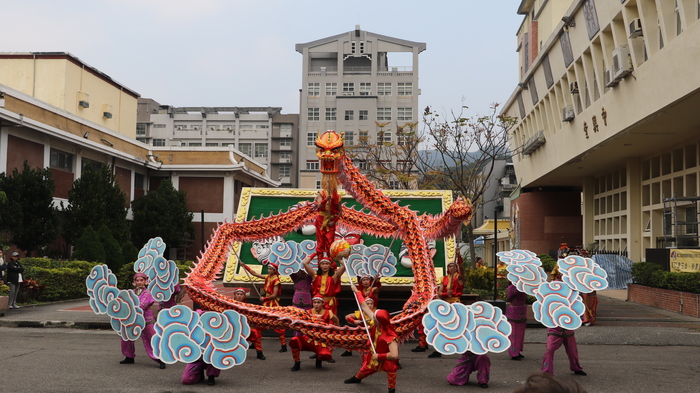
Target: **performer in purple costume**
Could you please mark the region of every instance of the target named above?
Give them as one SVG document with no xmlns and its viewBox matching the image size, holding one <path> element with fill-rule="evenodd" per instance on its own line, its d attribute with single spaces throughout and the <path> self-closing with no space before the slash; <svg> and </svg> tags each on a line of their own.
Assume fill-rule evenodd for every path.
<svg viewBox="0 0 700 393">
<path fill-rule="evenodd" d="M 207 377 L 207 385 L 215 385 L 215 378 L 220 376 L 221 370 L 210 364 L 208 364 L 201 358 L 196 361 L 187 364 L 183 372 L 181 383 L 186 385 L 195 384 Z M 203 313 L 203 310 L 199 309 L 195 311 L 200 315 Z"/>
<path fill-rule="evenodd" d="M 290 275 L 290 277 L 294 283 L 293 287 L 294 291 L 292 302 L 295 307 L 306 310 L 310 310 L 312 307 L 312 296 L 311 294 L 312 278 L 302 269 L 297 272 Z M 296 330 L 293 335 L 295 337 L 299 336 L 300 338 L 304 334 Z"/>
<path fill-rule="evenodd" d="M 511 343 L 508 352 L 512 360 L 520 360 L 525 357 L 521 353 L 523 349 L 525 331 L 526 329 L 527 315 L 526 294 L 517 290 L 515 286 L 511 284 L 507 290 L 507 300 L 510 304 L 506 312 L 506 317 L 512 328 L 509 338 Z"/>
<path fill-rule="evenodd" d="M 159 363 L 161 369 L 165 369 L 165 364 L 161 360 L 154 356 L 151 344 L 151 339 L 155 332 L 154 325 L 155 321 L 151 306 L 156 302 L 147 288 L 148 276 L 143 273 L 135 273 L 133 284 L 135 286 L 134 293 L 139 297 L 139 306 L 142 310 L 146 324 L 141 334 L 142 340 L 148 356 L 155 361 Z M 133 364 L 135 356 L 135 342 L 121 339 L 121 350 L 125 358 L 119 364 Z"/>
<path fill-rule="evenodd" d="M 466 351 L 460 358 L 457 364 L 447 377 L 447 381 L 452 385 L 466 385 L 472 372 L 476 371 L 477 382 L 481 388 L 488 388 L 488 384 L 490 373 L 490 360 L 487 354 L 481 355 L 477 355 L 470 351 Z"/>
<path fill-rule="evenodd" d="M 569 330 L 559 327 L 548 328 L 547 333 L 547 342 L 542 364 L 542 371 L 553 375 L 553 363 L 555 351 L 563 344 L 570 363 L 570 370 L 579 375 L 587 375 L 583 370 L 579 362 L 576 339 L 573 330 Z M 551 272 L 553 281 L 561 281 L 561 275 L 557 266 Z"/>
<path fill-rule="evenodd" d="M 579 362 L 578 356 L 577 345 L 573 330 L 569 330 L 559 327 L 547 328 L 547 340 L 546 349 L 542 363 L 542 371 L 553 375 L 553 363 L 555 351 L 563 344 L 570 363 L 570 370 L 579 375 L 587 375 L 583 370 Z"/>
</svg>

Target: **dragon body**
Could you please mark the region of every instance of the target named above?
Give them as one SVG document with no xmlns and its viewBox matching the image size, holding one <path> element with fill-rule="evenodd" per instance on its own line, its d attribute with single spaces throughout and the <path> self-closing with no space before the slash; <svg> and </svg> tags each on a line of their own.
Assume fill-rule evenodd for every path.
<svg viewBox="0 0 700 393">
<path fill-rule="evenodd" d="M 370 214 L 342 206 L 337 224 L 360 232 L 383 237 L 400 237 L 406 245 L 409 258 L 413 261 L 414 284 L 412 294 L 401 310 L 391 321 L 401 339 L 406 339 L 418 325 L 429 303 L 434 297 L 436 289 L 434 265 L 428 251 L 427 241 L 452 235 L 459 230 L 462 221 L 469 220 L 472 213 L 471 202 L 458 199 L 443 214 L 418 216 L 413 210 L 398 205 L 376 188 L 353 164 L 351 159 L 345 155 L 342 135 L 330 130 L 317 138 L 317 154 L 324 177 L 333 176 L 332 185 L 340 182 L 345 190 L 368 210 Z M 189 295 L 193 301 L 201 305 L 204 309 L 221 312 L 231 308 L 246 316 L 250 325 L 256 328 L 269 329 L 282 328 L 296 330 L 308 335 L 315 340 L 332 346 L 350 349 L 366 349 L 368 336 L 363 328 L 316 323 L 305 310 L 292 307 L 269 307 L 239 302 L 216 292 L 212 284 L 223 270 L 233 242 L 260 240 L 276 236 L 282 236 L 312 222 L 318 213 L 318 205 L 314 202 L 304 202 L 278 214 L 246 222 L 224 223 L 217 228 L 208 243 L 206 249 L 184 281 Z"/>
</svg>

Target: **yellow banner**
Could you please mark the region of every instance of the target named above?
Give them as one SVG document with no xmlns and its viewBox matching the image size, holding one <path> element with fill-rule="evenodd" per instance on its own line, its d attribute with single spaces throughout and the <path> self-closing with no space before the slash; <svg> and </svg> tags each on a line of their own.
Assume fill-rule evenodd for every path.
<svg viewBox="0 0 700 393">
<path fill-rule="evenodd" d="M 670 249 L 670 272 L 700 272 L 700 250 L 692 249 Z"/>
</svg>

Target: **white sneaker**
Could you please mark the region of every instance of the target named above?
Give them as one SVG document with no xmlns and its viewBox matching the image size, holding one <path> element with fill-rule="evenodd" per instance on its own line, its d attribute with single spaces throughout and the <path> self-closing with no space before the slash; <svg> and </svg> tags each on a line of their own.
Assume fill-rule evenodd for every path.
<svg viewBox="0 0 700 393">
<path fill-rule="evenodd" d="M 13 305 L 9 305 L 8 308 L 8 309 L 12 309 L 15 307 Z"/>
</svg>

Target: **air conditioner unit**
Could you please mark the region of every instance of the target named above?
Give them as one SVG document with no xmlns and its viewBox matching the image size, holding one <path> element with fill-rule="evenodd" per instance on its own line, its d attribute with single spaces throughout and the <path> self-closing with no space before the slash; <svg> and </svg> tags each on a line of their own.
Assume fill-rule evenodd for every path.
<svg viewBox="0 0 700 393">
<path fill-rule="evenodd" d="M 616 86 L 619 82 L 619 80 L 614 78 L 614 72 L 612 67 L 609 68 L 604 71 L 604 83 L 606 87 L 612 87 Z"/>
<path fill-rule="evenodd" d="M 193 129 L 195 131 L 199 131 L 199 127 L 198 126 L 194 126 Z"/>
<path fill-rule="evenodd" d="M 628 44 L 618 46 L 612 53 L 613 57 L 613 79 L 619 80 L 623 78 L 633 71 L 632 63 Z"/>
<path fill-rule="evenodd" d="M 183 127 L 182 126 L 178 126 L 176 127 L 177 131 L 182 131 L 183 129 Z"/>
<path fill-rule="evenodd" d="M 216 131 L 216 127 L 212 126 L 210 126 L 210 131 Z"/>
<path fill-rule="evenodd" d="M 629 29 L 629 37 L 632 38 L 643 36 L 641 21 L 639 18 L 635 18 L 630 22 Z"/>
<path fill-rule="evenodd" d="M 566 122 L 570 122 L 574 120 L 575 116 L 575 114 L 573 106 L 569 105 L 568 105 L 563 108 L 562 119 L 562 121 Z"/>
<path fill-rule="evenodd" d="M 231 127 L 226 127 L 226 131 L 230 131 L 229 132 L 233 131 L 233 128 Z"/>
<path fill-rule="evenodd" d="M 570 90 L 571 94 L 578 94 L 579 92 L 579 90 L 577 82 L 571 82 L 570 85 Z"/>
<path fill-rule="evenodd" d="M 530 155 L 541 146 L 546 143 L 545 135 L 544 134 L 544 130 L 540 130 L 531 137 L 527 141 L 523 146 L 523 155 Z"/>
</svg>

